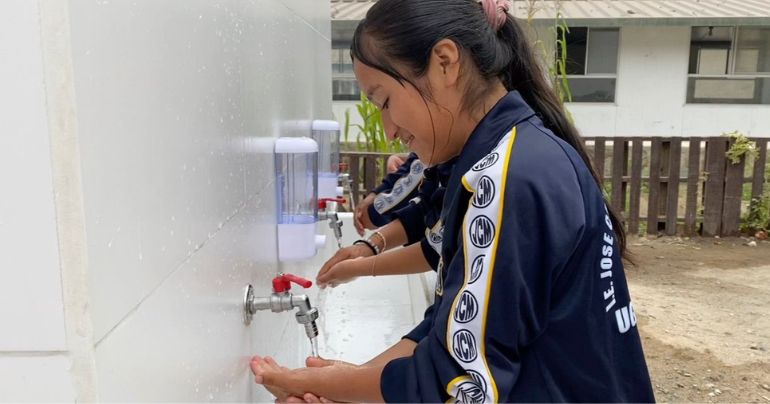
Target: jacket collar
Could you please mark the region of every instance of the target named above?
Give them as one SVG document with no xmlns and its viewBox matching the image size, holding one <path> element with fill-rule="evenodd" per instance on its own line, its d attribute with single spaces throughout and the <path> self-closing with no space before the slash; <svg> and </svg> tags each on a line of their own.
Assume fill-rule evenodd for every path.
<svg viewBox="0 0 770 404">
<path fill-rule="evenodd" d="M 462 175 L 479 160 L 495 148 L 499 142 L 513 126 L 535 115 L 534 111 L 523 99 L 518 91 L 511 91 L 502 98 L 498 102 L 484 117 L 475 128 L 463 148 L 455 171 Z"/>
</svg>

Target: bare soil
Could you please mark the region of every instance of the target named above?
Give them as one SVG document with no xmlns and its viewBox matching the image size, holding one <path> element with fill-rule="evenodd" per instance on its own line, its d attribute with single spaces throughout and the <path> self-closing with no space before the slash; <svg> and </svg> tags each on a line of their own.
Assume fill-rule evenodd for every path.
<svg viewBox="0 0 770 404">
<path fill-rule="evenodd" d="M 627 274 L 655 393 L 658 402 L 751 402 L 770 403 L 770 242 L 739 238 L 714 239 L 710 238 L 683 239 L 679 238 L 631 238 L 628 242 L 635 265 L 627 265 Z M 753 240 L 757 246 L 749 245 Z"/>
</svg>

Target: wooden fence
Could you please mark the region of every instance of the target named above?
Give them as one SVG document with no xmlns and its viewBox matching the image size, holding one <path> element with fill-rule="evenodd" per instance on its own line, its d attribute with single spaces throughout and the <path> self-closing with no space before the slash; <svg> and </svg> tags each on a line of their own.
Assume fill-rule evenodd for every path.
<svg viewBox="0 0 770 404">
<path fill-rule="evenodd" d="M 768 138 L 753 138 L 759 149 L 758 159 L 747 162 L 744 157 L 738 164 L 732 164 L 726 155 L 731 143 L 726 137 L 691 138 L 634 137 L 602 138 L 583 138 L 604 185 L 610 202 L 621 214 L 630 234 L 657 234 L 693 236 L 699 234 L 705 236 L 734 236 L 739 234 L 742 215 L 746 213 L 751 199 L 760 197 L 764 190 L 768 147 Z M 388 154 L 380 153 L 342 152 L 343 162 L 348 164 L 350 174 L 353 179 L 353 197 L 356 202 L 379 183 L 384 174 L 384 169 Z"/>
</svg>

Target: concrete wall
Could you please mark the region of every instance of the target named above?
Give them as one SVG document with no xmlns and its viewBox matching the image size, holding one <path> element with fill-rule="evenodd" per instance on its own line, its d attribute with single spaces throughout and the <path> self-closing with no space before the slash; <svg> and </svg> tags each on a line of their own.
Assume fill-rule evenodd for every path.
<svg viewBox="0 0 770 404">
<path fill-rule="evenodd" d="M 686 104 L 687 75 L 690 43 L 690 27 L 635 26 L 620 28 L 620 37 L 616 102 L 612 104 L 590 103 L 572 103 L 568 106 L 582 134 L 586 136 L 718 136 L 725 132 L 738 130 L 749 136 L 770 137 L 770 105 L 724 105 Z M 352 102 L 334 102 L 333 111 L 336 118 L 343 123 L 345 110 L 350 108 L 352 123 L 360 122 Z M 541 34 L 541 39 L 548 36 Z"/>
<path fill-rule="evenodd" d="M 259 313 L 249 328 L 241 322 L 243 288 L 251 282 L 259 295 L 267 295 L 276 270 L 272 156 L 254 152 L 259 139 L 308 134 L 310 119 L 331 117 L 329 5 L 314 0 L 130 1 L 84 0 L 10 0 L 0 3 L 0 52 L 15 56 L 0 63 L 0 176 L 6 197 L 0 201 L 0 321 L 4 324 L 0 339 L 0 400 L 14 401 L 268 401 L 268 394 L 254 387 L 247 363 L 252 353 L 270 354 L 295 367 L 307 351 L 307 340 L 291 314 Z M 296 265 L 291 270 L 312 276 L 315 267 Z"/>
</svg>

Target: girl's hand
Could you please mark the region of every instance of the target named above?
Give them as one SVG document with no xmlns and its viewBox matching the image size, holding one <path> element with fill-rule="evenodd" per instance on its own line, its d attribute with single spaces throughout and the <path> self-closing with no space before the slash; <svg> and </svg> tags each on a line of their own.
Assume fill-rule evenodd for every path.
<svg viewBox="0 0 770 404">
<path fill-rule="evenodd" d="M 317 285 L 322 288 L 329 286 L 334 287 L 351 281 L 365 273 L 365 268 L 363 267 L 369 263 L 362 258 L 356 258 L 354 259 L 350 259 L 339 262 L 326 270 L 322 270 L 317 277 Z"/>
<path fill-rule="evenodd" d="M 254 356 L 251 360 L 250 366 L 252 371 L 255 375 L 255 381 L 261 384 L 260 376 L 258 375 L 258 371 L 262 373 L 267 372 L 287 373 L 291 371 L 284 367 L 279 366 L 271 357 L 262 358 L 258 356 Z M 264 384 L 263 385 L 267 391 L 276 397 L 276 403 L 281 402 L 286 402 L 291 395 L 286 391 L 276 386 Z"/>
<path fill-rule="evenodd" d="M 326 287 L 326 283 L 321 281 L 325 279 L 330 279 L 328 274 L 334 266 L 341 262 L 358 258 L 368 257 L 373 255 L 372 251 L 365 245 L 358 244 L 342 248 L 337 251 L 334 256 L 324 263 L 317 276 L 316 283 L 322 288 Z"/>
<path fill-rule="evenodd" d="M 376 227 L 371 223 L 368 212 L 368 208 L 373 204 L 376 194 L 374 193 L 369 193 L 364 199 L 357 204 L 354 214 L 354 226 L 359 236 L 363 236 L 365 229 L 372 229 Z"/>
<path fill-rule="evenodd" d="M 337 403 L 322 397 L 318 397 L 311 393 L 306 393 L 302 398 L 294 396 L 287 398 L 286 403 L 326 403 Z M 280 403 L 276 399 L 276 404 Z"/>
<path fill-rule="evenodd" d="M 303 383 L 306 379 L 320 376 L 317 372 L 322 368 L 357 367 L 355 365 L 345 362 L 312 357 L 307 358 L 306 362 L 307 368 L 293 371 L 279 365 L 270 357 L 262 358 L 258 356 L 254 356 L 251 361 L 251 369 L 255 376 L 255 382 L 264 386 L 272 394 L 276 397 L 275 403 L 332 403 L 332 401 L 308 392 L 301 392 Z"/>
<path fill-rule="evenodd" d="M 394 154 L 389 156 L 387 160 L 386 169 L 386 173 L 389 174 L 397 171 L 401 165 L 403 165 L 408 157 L 408 154 Z"/>
</svg>

